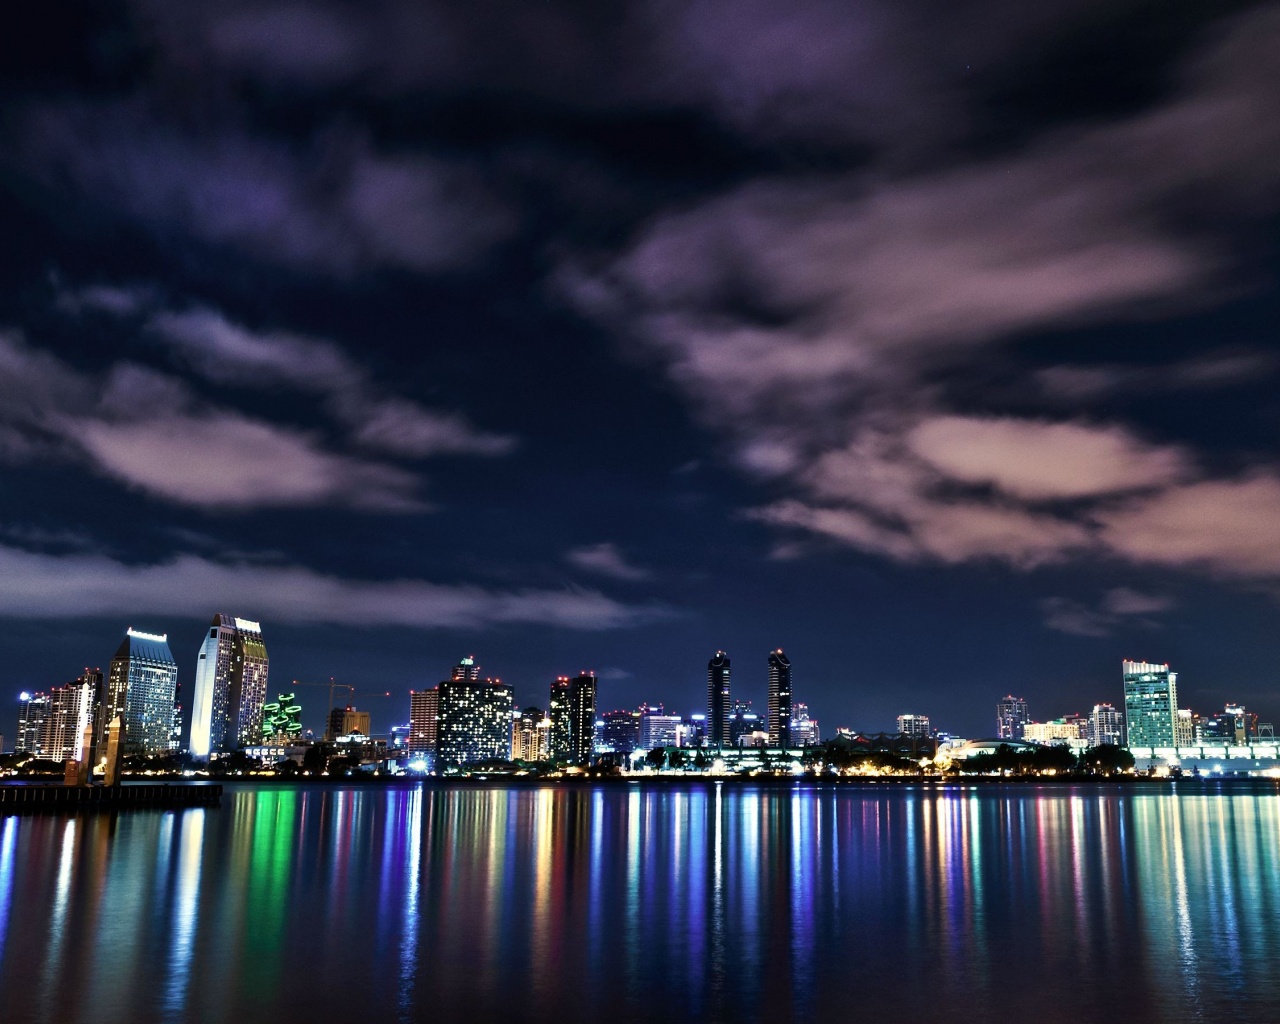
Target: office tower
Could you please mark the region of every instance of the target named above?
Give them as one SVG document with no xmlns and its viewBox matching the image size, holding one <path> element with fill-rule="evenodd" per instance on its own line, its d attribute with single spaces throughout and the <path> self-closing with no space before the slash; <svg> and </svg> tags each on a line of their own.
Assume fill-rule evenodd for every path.
<svg viewBox="0 0 1280 1024">
<path fill-rule="evenodd" d="M 51 713 L 51 699 L 46 693 L 34 693 L 23 691 L 19 697 L 20 701 L 17 736 L 15 744 L 15 752 L 43 756 L 43 741 L 45 734 L 45 727 Z"/>
<path fill-rule="evenodd" d="M 515 760 L 531 762 L 541 762 L 549 759 L 550 720 L 546 716 L 541 708 L 531 706 L 525 708 L 518 714 L 513 717 L 512 756 Z"/>
<path fill-rule="evenodd" d="M 792 711 L 792 669 L 790 661 L 780 648 L 768 655 L 768 727 L 770 747 L 786 749 L 792 746 L 791 727 Z"/>
<path fill-rule="evenodd" d="M 87 669 L 74 681 L 61 686 L 52 687 L 49 692 L 49 713 L 43 725 L 41 744 L 43 756 L 58 761 L 81 760 L 86 756 L 83 739 L 84 728 L 94 722 L 102 687 L 103 675 L 101 671 Z"/>
<path fill-rule="evenodd" d="M 692 714 L 683 717 L 679 731 L 679 747 L 694 748 L 704 746 L 706 742 L 706 716 L 701 714 Z"/>
<path fill-rule="evenodd" d="M 108 731 L 115 717 L 120 716 L 123 726 L 121 737 L 122 752 L 127 755 L 158 755 L 172 751 L 172 732 L 178 670 L 167 642 L 167 634 L 150 634 L 129 628 L 110 665 L 97 728 L 99 749 L 105 749 Z"/>
<path fill-rule="evenodd" d="M 192 707 L 190 753 L 197 757 L 207 757 L 259 742 L 262 736 L 263 707 L 266 701 L 269 662 L 259 623 L 218 613 L 213 619 L 198 656 Z"/>
<path fill-rule="evenodd" d="M 1024 738 L 1023 733 L 1024 726 L 1030 720 L 1027 702 L 1022 698 L 1009 695 L 997 702 L 997 735 L 999 739 L 1020 741 Z"/>
<path fill-rule="evenodd" d="M 335 740 L 341 736 L 346 736 L 356 733 L 366 737 L 370 736 L 370 712 L 358 710 L 351 705 L 341 708 L 331 708 L 329 715 L 325 737 L 329 740 Z"/>
<path fill-rule="evenodd" d="M 512 689 L 497 679 L 479 679 L 479 669 L 472 658 L 467 658 L 455 669 L 453 678 L 439 683 L 439 706 L 436 749 L 437 763 L 441 765 L 458 766 L 488 760 L 508 760 L 511 756 L 511 727 L 513 704 Z"/>
<path fill-rule="evenodd" d="M 1129 747 L 1150 748 L 1171 748 L 1177 745 L 1177 676 L 1167 665 L 1124 660 L 1122 664 L 1127 739 Z"/>
<path fill-rule="evenodd" d="M 908 714 L 897 715 L 897 730 L 899 734 L 911 736 L 920 736 L 927 737 L 931 735 L 931 726 L 929 717 L 924 715 Z"/>
<path fill-rule="evenodd" d="M 602 743 L 609 751 L 619 753 L 628 753 L 640 747 L 640 734 L 641 712 L 619 710 L 604 713 L 601 717 L 603 724 Z"/>
<path fill-rule="evenodd" d="M 277 739 L 291 741 L 299 739 L 303 732 L 301 720 L 302 709 L 294 693 L 279 694 L 275 700 L 264 704 L 263 711 L 263 739 Z"/>
<path fill-rule="evenodd" d="M 1086 738 L 1091 746 L 1107 745 L 1124 746 L 1124 723 L 1123 714 L 1109 703 L 1102 703 L 1094 706 L 1088 720 Z"/>
<path fill-rule="evenodd" d="M 724 651 L 716 651 L 708 663 L 708 709 L 706 721 L 707 746 L 719 748 L 732 745 L 732 709 L 730 675 L 730 659 Z"/>
<path fill-rule="evenodd" d="M 808 705 L 797 701 L 794 706 L 794 714 L 791 725 L 792 729 L 792 742 L 799 747 L 815 746 L 821 742 L 818 721 L 810 716 Z"/>
<path fill-rule="evenodd" d="M 435 753 L 438 733 L 439 705 L 439 687 L 434 687 L 421 691 L 410 691 L 410 730 L 408 748 L 411 755 L 421 756 Z"/>
<path fill-rule="evenodd" d="M 407 751 L 408 749 L 411 728 L 409 724 L 393 725 L 389 733 L 390 741 L 389 745 L 391 749 L 398 751 Z"/>
<path fill-rule="evenodd" d="M 584 765 L 591 763 L 596 719 L 597 681 L 594 672 L 583 672 L 570 680 L 569 701 L 570 732 L 569 737 L 569 760 L 571 764 Z"/>
<path fill-rule="evenodd" d="M 1189 747 L 1195 744 L 1196 728 L 1198 717 L 1189 709 L 1178 709 L 1175 721 L 1175 747 Z"/>
<path fill-rule="evenodd" d="M 550 760 L 560 762 L 569 760 L 571 745 L 571 710 L 570 706 L 571 680 L 568 676 L 558 676 L 551 685 L 548 710 L 548 717 L 551 723 L 550 730 Z"/>
<path fill-rule="evenodd" d="M 732 704 L 730 723 L 730 741 L 732 746 L 739 747 L 748 744 L 751 735 L 760 731 L 760 723 L 759 716 L 752 712 L 752 701 L 735 700 Z"/>
<path fill-rule="evenodd" d="M 659 704 L 656 708 L 642 707 L 641 712 L 641 725 L 640 748 L 648 750 L 660 747 L 678 746 L 679 742 L 682 720 L 679 715 L 667 715 Z"/>
</svg>

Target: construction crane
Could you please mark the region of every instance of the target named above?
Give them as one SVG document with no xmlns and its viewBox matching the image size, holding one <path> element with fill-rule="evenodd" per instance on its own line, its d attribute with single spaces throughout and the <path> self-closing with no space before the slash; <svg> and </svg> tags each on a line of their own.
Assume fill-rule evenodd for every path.
<svg viewBox="0 0 1280 1024">
<path fill-rule="evenodd" d="M 329 692 L 328 710 L 326 715 L 325 724 L 327 734 L 335 705 L 333 692 L 337 689 L 347 689 L 349 698 L 354 701 L 358 697 L 375 697 L 386 698 L 391 696 L 390 691 L 377 692 L 373 691 L 367 691 L 357 692 L 356 688 L 350 684 L 339 684 L 331 676 L 327 683 L 317 682 L 308 682 L 293 680 L 293 686 L 327 687 Z"/>
</svg>

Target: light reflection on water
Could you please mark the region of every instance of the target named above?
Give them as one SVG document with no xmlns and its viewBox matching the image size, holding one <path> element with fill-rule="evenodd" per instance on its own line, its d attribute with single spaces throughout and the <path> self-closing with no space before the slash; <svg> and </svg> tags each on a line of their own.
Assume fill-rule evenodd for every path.
<svg viewBox="0 0 1280 1024">
<path fill-rule="evenodd" d="M 255 1021 L 305 1019 L 634 1021 L 808 1019 L 885 1014 L 894 1019 L 979 1014 L 1002 1020 L 1280 1021 L 1280 798 L 1274 790 L 1176 794 L 1159 787 L 755 788 L 731 785 L 586 788 L 229 788 L 220 810 L 0 819 L 0 1021 L 9 1022 Z"/>
</svg>

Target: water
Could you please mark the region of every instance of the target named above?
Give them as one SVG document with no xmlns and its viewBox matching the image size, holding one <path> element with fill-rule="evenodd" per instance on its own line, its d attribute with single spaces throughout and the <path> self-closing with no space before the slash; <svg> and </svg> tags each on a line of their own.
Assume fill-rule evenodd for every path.
<svg viewBox="0 0 1280 1024">
<path fill-rule="evenodd" d="M 1162 1022 L 1280 1021 L 1280 797 L 1274 789 L 1176 792 L 1169 787 L 755 787 L 701 785 L 574 788 L 228 788 L 221 809 L 72 817 L 0 817 L 0 1022 L 84 1022 L 429 1021 L 771 1021 L 861 1018 Z"/>
</svg>

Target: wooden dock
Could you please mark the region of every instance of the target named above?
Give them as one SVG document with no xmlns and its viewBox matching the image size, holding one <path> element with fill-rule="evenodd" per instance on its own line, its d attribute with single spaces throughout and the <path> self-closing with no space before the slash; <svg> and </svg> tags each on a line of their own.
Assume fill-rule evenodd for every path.
<svg viewBox="0 0 1280 1024">
<path fill-rule="evenodd" d="M 49 812 L 112 811 L 133 808 L 167 809 L 218 806 L 222 795 L 222 785 L 160 784 L 145 783 L 113 786 L 19 785 L 0 785 L 0 814 Z"/>
</svg>

